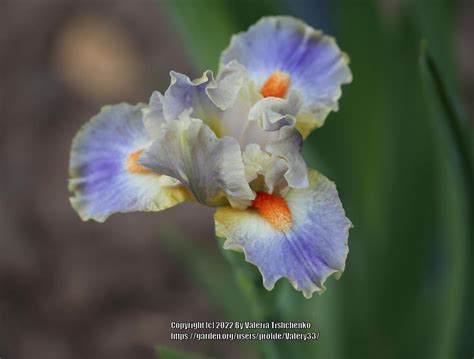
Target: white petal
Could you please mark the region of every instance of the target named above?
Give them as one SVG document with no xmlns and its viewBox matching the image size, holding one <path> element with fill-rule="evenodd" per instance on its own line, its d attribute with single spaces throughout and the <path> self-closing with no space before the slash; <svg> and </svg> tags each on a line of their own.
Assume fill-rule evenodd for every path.
<svg viewBox="0 0 474 359">
<path fill-rule="evenodd" d="M 280 129 L 278 140 L 271 142 L 266 148 L 267 151 L 286 160 L 288 167 L 288 169 L 284 176 L 287 181 L 289 186 L 295 188 L 304 188 L 308 186 L 308 177 L 306 164 L 300 152 L 303 142 L 303 140 L 299 131 L 292 127 L 287 126 Z"/>
<path fill-rule="evenodd" d="M 251 109 L 249 113 L 249 120 L 258 121 L 260 127 L 267 131 L 274 131 L 279 129 L 284 126 L 294 126 L 296 121 L 295 117 L 296 117 L 302 105 L 302 98 L 300 94 L 292 90 L 287 99 L 274 97 L 267 97 L 257 102 Z"/>
<path fill-rule="evenodd" d="M 148 150 L 144 152 L 140 159 L 140 164 L 159 172 L 177 178 L 189 188 L 199 202 L 211 206 L 222 205 L 222 202 L 226 197 L 233 207 L 246 208 L 254 198 L 254 194 L 246 181 L 239 143 L 235 139 L 228 137 L 218 139 L 212 130 L 200 120 L 182 114 L 179 120 L 171 121 L 162 127 L 160 135 Z"/>
</svg>

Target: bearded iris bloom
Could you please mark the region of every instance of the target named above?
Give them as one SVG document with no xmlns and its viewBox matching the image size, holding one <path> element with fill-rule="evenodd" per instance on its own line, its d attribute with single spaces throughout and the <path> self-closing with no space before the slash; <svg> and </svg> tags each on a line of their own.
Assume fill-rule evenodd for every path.
<svg viewBox="0 0 474 359">
<path fill-rule="evenodd" d="M 148 104 L 106 106 L 78 132 L 72 144 L 69 188 L 73 193 L 71 203 L 83 220 L 93 219 L 102 222 L 113 213 L 139 211 L 160 211 L 186 201 L 196 201 L 204 205 L 218 208 L 215 214 L 216 235 L 225 238 L 224 248 L 244 252 L 246 260 L 256 265 L 262 274 L 264 287 L 271 290 L 278 279 L 285 276 L 307 299 L 316 291 L 322 293 L 326 279 L 334 273 L 337 278 L 343 272 L 348 251 L 348 233 L 351 223 L 346 217 L 334 184 L 321 174 L 307 167 L 300 153 L 304 139 L 312 129 L 321 126 L 329 112 L 337 109 L 337 101 L 341 94 L 341 85 L 352 81 L 347 56 L 340 51 L 334 41 L 296 19 L 285 17 L 268 17 L 261 20 L 246 32 L 233 37 L 229 47 L 222 54 L 219 72 L 215 78 L 210 70 L 194 81 L 184 74 L 171 72 L 171 84 L 164 93 L 153 92 Z"/>
</svg>

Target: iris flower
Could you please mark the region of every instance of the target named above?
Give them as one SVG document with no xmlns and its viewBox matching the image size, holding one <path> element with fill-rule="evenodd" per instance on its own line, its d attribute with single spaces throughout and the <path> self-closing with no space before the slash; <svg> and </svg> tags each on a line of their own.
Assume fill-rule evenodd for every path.
<svg viewBox="0 0 474 359">
<path fill-rule="evenodd" d="M 217 76 L 210 71 L 193 80 L 184 74 L 170 72 L 171 82 L 165 93 L 153 92 L 148 104 L 106 106 L 79 131 L 73 141 L 70 160 L 70 178 L 71 204 L 83 220 L 93 219 L 102 222 L 113 213 L 139 211 L 160 211 L 186 201 L 196 201 L 204 205 L 217 208 L 214 218 L 217 236 L 225 237 L 224 248 L 243 252 L 247 261 L 257 266 L 262 275 L 265 288 L 271 290 L 279 278 L 284 277 L 309 299 L 315 291 L 322 293 L 326 279 L 333 274 L 338 278 L 344 270 L 348 249 L 348 233 L 351 223 L 346 217 L 334 184 L 320 173 L 307 167 L 300 153 L 304 139 L 312 129 L 321 126 L 329 113 L 336 110 L 342 84 L 351 82 L 348 59 L 331 38 L 292 17 L 265 17 L 246 32 L 234 35 L 228 48 L 223 51 Z"/>
</svg>

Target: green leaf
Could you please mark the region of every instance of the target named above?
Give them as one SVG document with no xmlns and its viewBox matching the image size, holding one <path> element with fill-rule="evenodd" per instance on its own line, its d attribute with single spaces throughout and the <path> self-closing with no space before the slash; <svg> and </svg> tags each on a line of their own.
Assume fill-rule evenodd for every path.
<svg viewBox="0 0 474 359">
<path fill-rule="evenodd" d="M 158 5 L 165 9 L 170 16 L 186 47 L 189 57 L 193 59 L 193 63 L 197 71 L 201 72 L 208 69 L 217 71 L 220 54 L 228 45 L 233 34 L 242 31 L 265 15 L 278 13 L 282 7 L 281 1 L 263 0 L 256 1 L 252 0 L 240 0 L 236 1 L 226 0 L 156 0 Z"/>
<path fill-rule="evenodd" d="M 217 237 L 217 241 L 223 255 L 227 260 L 234 274 L 237 285 L 244 297 L 245 302 L 250 311 L 244 320 L 263 322 L 278 321 L 274 303 L 274 293 L 270 292 L 263 287 L 263 281 L 261 275 L 258 271 L 255 266 L 245 261 L 243 253 L 223 249 L 224 238 Z M 278 341 L 268 340 L 258 342 L 263 356 L 266 358 L 282 358 Z"/>
<path fill-rule="evenodd" d="M 308 144 L 324 159 L 315 164 L 335 182 L 347 213 L 355 225 L 349 239 L 350 250 L 345 274 L 317 302 L 317 311 L 331 316 L 322 329 L 322 339 L 315 350 L 321 357 L 384 358 L 417 357 L 450 358 L 447 342 L 452 343 L 446 319 L 451 329 L 452 308 L 450 291 L 457 280 L 458 253 L 464 249 L 466 211 L 459 207 L 459 197 L 453 172 L 438 159 L 446 149 L 434 133 L 419 79 L 418 57 L 420 28 L 405 1 L 387 20 L 380 10 L 379 2 L 340 0 L 337 9 L 338 28 L 337 41 L 350 57 L 355 82 L 344 87 L 339 112 L 331 114 L 323 127 L 310 136 Z M 442 15 L 444 38 L 450 38 L 449 14 L 442 13 L 438 0 L 424 9 L 425 23 L 432 24 L 428 14 L 435 12 Z M 450 51 L 440 45 L 440 52 L 449 59 Z M 326 301 L 327 295 L 334 296 L 334 301 Z M 315 157 L 310 148 L 306 155 Z M 433 35 L 438 28 L 433 25 Z"/>
<path fill-rule="evenodd" d="M 204 248 L 175 228 L 170 227 L 160 228 L 160 239 L 165 247 L 176 259 L 197 285 L 207 294 L 210 300 L 214 302 L 218 309 L 230 319 L 239 319 L 248 314 L 247 308 L 241 305 L 244 299 L 243 295 L 238 291 L 234 283 L 233 276 L 229 269 L 217 250 L 213 252 L 209 249 Z"/>
<path fill-rule="evenodd" d="M 188 56 L 194 59 L 194 65 L 199 72 L 203 71 L 207 69 L 217 70 L 218 61 L 220 52 L 225 48 L 230 40 L 230 36 L 237 30 L 232 14 L 228 12 L 226 1 L 216 0 L 192 1 L 193 0 L 157 0 L 157 3 L 165 9 L 171 18 L 183 41 L 186 46 Z"/>
<path fill-rule="evenodd" d="M 474 181 L 472 130 L 467 122 L 463 117 L 458 109 L 459 107 L 444 82 L 439 69 L 434 59 L 428 52 L 428 46 L 426 40 L 422 40 L 420 48 L 419 64 L 427 102 L 431 110 L 433 119 L 437 121 L 438 130 L 447 149 L 449 149 L 451 158 L 458 168 L 457 169 L 460 175 L 464 180 L 464 189 L 467 198 L 474 198 L 474 190 L 472 185 Z"/>
<path fill-rule="evenodd" d="M 449 270 L 450 277 L 446 281 L 446 293 L 443 305 L 443 328 L 438 353 L 438 358 L 455 357 L 468 357 L 472 354 L 470 344 L 472 337 L 472 327 L 474 292 L 469 282 L 468 273 L 473 273 L 474 267 L 468 256 L 474 249 L 474 229 L 472 221 L 474 217 L 474 194 L 473 189 L 474 177 L 472 131 L 468 124 L 462 117 L 457 109 L 456 100 L 447 87 L 438 66 L 428 50 L 427 41 L 421 41 L 419 61 L 420 71 L 426 97 L 426 102 L 430 109 L 433 126 L 442 146 L 440 156 L 440 166 L 444 169 L 440 176 L 443 184 L 440 193 L 445 196 L 443 203 L 445 223 L 441 228 L 445 237 L 446 247 L 450 265 Z"/>
<path fill-rule="evenodd" d="M 158 345 L 155 349 L 156 354 L 158 359 L 209 359 L 209 357 L 206 357 L 192 353 L 189 353 L 170 348 L 164 346 Z"/>
</svg>

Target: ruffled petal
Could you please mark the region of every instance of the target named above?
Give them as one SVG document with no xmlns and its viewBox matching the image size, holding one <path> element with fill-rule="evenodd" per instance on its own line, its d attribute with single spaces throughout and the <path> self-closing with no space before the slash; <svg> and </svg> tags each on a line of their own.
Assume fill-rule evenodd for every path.
<svg viewBox="0 0 474 359">
<path fill-rule="evenodd" d="M 279 139 L 279 130 L 285 126 L 293 127 L 295 123 L 295 117 L 301 107 L 302 99 L 299 93 L 293 91 L 287 99 L 275 98 L 263 98 L 255 89 L 253 81 L 245 81 L 240 90 L 233 105 L 220 114 L 221 129 L 220 134 L 236 138 L 240 144 L 242 149 L 246 148 L 250 144 L 257 144 L 264 148 L 271 143 Z"/>
<path fill-rule="evenodd" d="M 229 108 L 233 105 L 242 85 L 246 80 L 246 71 L 237 61 L 231 61 L 223 67 L 219 73 L 216 81 L 207 87 L 207 93 L 212 102 L 221 110 L 225 110 Z"/>
<path fill-rule="evenodd" d="M 274 131 L 279 129 L 284 126 L 294 126 L 296 121 L 296 117 L 302 105 L 303 100 L 300 94 L 295 91 L 291 91 L 288 99 L 284 99 L 275 97 L 268 97 L 260 100 L 250 109 L 248 117 L 252 121 L 257 121 L 262 129 L 266 131 Z"/>
<path fill-rule="evenodd" d="M 287 277 L 296 290 L 302 291 L 306 298 L 310 298 L 315 291 L 320 292 L 325 291 L 324 282 L 333 273 L 338 279 L 344 270 L 348 249 L 348 233 L 351 223 L 346 217 L 334 184 L 325 177 L 315 171 L 310 171 L 310 186 L 306 189 L 291 189 L 284 198 L 258 193 L 252 207 L 246 210 L 240 210 L 229 208 L 221 208 L 215 213 L 216 235 L 226 238 L 224 248 L 244 252 L 247 261 L 256 265 L 262 274 L 264 286 L 269 290 L 273 289 L 275 282 L 282 277 Z"/>
<path fill-rule="evenodd" d="M 244 162 L 246 169 L 247 177 L 253 179 L 259 174 L 265 175 L 266 188 L 272 192 L 276 186 L 278 191 L 284 190 L 288 185 L 294 188 L 305 188 L 308 184 L 306 165 L 300 153 L 303 141 L 299 131 L 293 127 L 295 120 L 295 116 L 300 110 L 302 99 L 298 92 L 292 91 L 287 99 L 275 98 L 263 98 L 257 94 L 252 81 L 246 81 L 241 88 L 233 106 L 222 112 L 223 133 L 238 139 L 241 147 L 244 151 Z M 267 156 L 265 167 L 255 172 L 254 159 L 259 162 L 258 166 L 262 165 L 261 161 L 265 156 L 262 149 L 275 156 Z M 277 166 L 278 170 L 273 169 L 273 163 Z M 281 173 L 283 178 L 277 178 Z M 287 166 L 283 172 L 279 171 Z"/>
<path fill-rule="evenodd" d="M 293 188 L 306 188 L 308 185 L 308 173 L 306 164 L 301 154 L 301 149 L 303 144 L 303 140 L 299 131 L 292 127 L 286 126 L 280 129 L 278 139 L 267 145 L 266 150 L 270 153 L 280 157 L 286 161 L 288 168 L 284 175 L 284 176 L 287 181 L 289 186 Z"/>
<path fill-rule="evenodd" d="M 271 167 L 274 162 L 274 160 L 271 155 L 261 150 L 260 146 L 256 144 L 249 144 L 245 149 L 242 154 L 243 164 L 244 162 L 245 173 L 248 183 L 256 179 L 257 179 L 258 175 L 264 175 L 269 167 Z M 257 189 L 261 191 L 261 188 Z"/>
<path fill-rule="evenodd" d="M 178 120 L 171 121 L 162 127 L 159 136 L 140 158 L 140 164 L 155 171 L 178 179 L 189 188 L 199 202 L 209 206 L 222 205 L 224 200 L 228 200 L 232 206 L 239 208 L 246 208 L 255 197 L 246 180 L 241 155 L 240 146 L 234 138 L 226 137 L 218 139 L 212 130 L 200 120 L 189 116 L 189 112 L 182 114 Z"/>
<path fill-rule="evenodd" d="M 153 93 L 150 99 L 148 109 L 145 110 L 144 122 L 147 129 L 154 136 L 159 132 L 159 128 L 163 122 L 167 122 L 175 120 L 184 112 L 191 108 L 191 115 L 196 118 L 200 119 L 212 129 L 220 135 L 222 111 L 231 107 L 234 103 L 245 78 L 245 70 L 237 62 L 232 62 L 223 67 L 216 80 L 213 76 L 212 71 L 207 71 L 198 79 L 192 80 L 186 75 L 172 71 L 170 74 L 171 78 L 171 83 L 169 87 L 163 95 L 157 91 Z"/>
<path fill-rule="evenodd" d="M 298 115 L 296 126 L 305 138 L 313 128 L 321 126 L 330 111 L 338 111 L 338 100 L 341 95 L 341 85 L 352 82 L 352 75 L 348 66 L 349 60 L 348 56 L 340 50 L 334 39 L 308 26 L 303 22 L 294 18 L 285 16 L 263 18 L 245 32 L 233 36 L 229 47 L 222 53 L 220 61 L 222 66 L 235 59 L 246 68 L 251 79 L 255 81 L 257 88 L 263 92 L 268 89 L 266 96 L 284 97 L 291 89 L 296 89 L 302 94 L 304 101 L 302 112 Z"/>
<path fill-rule="evenodd" d="M 161 126 L 167 122 L 164 115 L 163 106 L 164 98 L 162 94 L 158 91 L 154 91 L 150 97 L 148 106 L 147 106 L 142 109 L 143 115 L 143 120 L 145 128 L 151 138 L 157 138 L 160 132 Z"/>
<path fill-rule="evenodd" d="M 254 105 L 260 102 L 263 98 L 256 90 L 253 81 L 247 80 L 241 87 L 233 105 L 220 113 L 220 132 L 221 136 L 229 136 L 237 139 L 243 149 L 249 144 L 259 144 L 263 146 L 267 143 L 277 138 L 277 132 L 264 130 L 256 115 L 251 121 L 249 114 Z"/>
<path fill-rule="evenodd" d="M 73 195 L 70 200 L 72 205 L 83 220 L 93 219 L 102 223 L 112 213 L 138 211 L 159 211 L 175 205 L 191 197 L 189 193 L 176 179 L 153 172 L 149 169 L 140 166 L 137 162 L 142 150 L 152 143 L 144 127 L 142 117 L 142 105 L 133 106 L 125 104 L 104 107 L 100 113 L 83 126 L 74 139 L 72 145 L 69 170 L 70 175 L 69 188 Z"/>
<path fill-rule="evenodd" d="M 183 74 L 172 71 L 170 73 L 171 79 L 171 83 L 164 95 L 164 100 L 162 104 L 165 117 L 168 121 L 175 120 L 186 110 L 192 108 L 195 117 L 214 119 L 217 115 L 218 108 L 212 101 L 208 94 L 208 87 L 213 87 L 217 86 L 211 71 L 206 71 L 203 76 L 192 81 L 189 77 Z"/>
<path fill-rule="evenodd" d="M 308 179 L 306 166 L 303 159 L 299 155 L 295 155 L 298 161 L 294 161 L 291 154 L 287 157 L 291 160 L 284 159 L 278 156 L 262 150 L 258 144 L 249 144 L 246 148 L 242 155 L 246 177 L 251 186 L 254 191 L 264 191 L 273 194 L 283 195 L 287 193 L 291 182 L 291 187 L 296 188 L 304 188 L 308 186 Z M 277 148 L 285 146 L 276 143 Z M 297 133 L 299 131 L 293 130 Z"/>
<path fill-rule="evenodd" d="M 227 198 L 234 207 L 245 208 L 253 198 L 249 190 L 249 185 L 243 181 L 252 170 L 247 168 L 242 172 L 243 166 L 240 151 L 250 145 L 257 145 L 264 149 L 268 146 L 274 154 L 271 158 L 278 166 L 278 171 L 269 168 L 269 182 L 267 188 L 272 190 L 285 191 L 288 185 L 298 188 L 307 185 L 306 170 L 300 154 L 301 143 L 293 139 L 302 139 L 297 130 L 292 127 L 302 102 L 301 95 L 294 90 L 287 99 L 273 98 L 264 98 L 255 89 L 254 82 L 245 78 L 241 65 L 231 61 L 220 73 L 216 82 L 207 71 L 202 78 L 192 81 L 186 76 L 175 73 L 171 84 L 164 96 L 157 92 L 150 98 L 148 109 L 144 110 L 145 126 L 157 143 L 153 145 L 160 155 L 155 157 L 153 147 L 141 157 L 142 164 L 159 172 L 179 179 L 189 188 L 200 202 L 212 206 L 221 205 L 223 199 Z M 213 167 L 221 162 L 209 163 L 214 160 L 203 155 L 200 162 L 189 159 L 191 155 L 200 156 L 198 151 L 213 152 L 220 140 L 230 152 L 222 155 L 224 159 L 228 156 L 233 160 L 225 161 L 226 171 L 219 173 Z M 221 180 L 227 173 L 235 173 L 234 182 Z M 202 135 L 202 144 L 195 143 L 202 126 L 202 131 L 209 139 Z M 204 181 L 207 175 L 205 170 L 215 177 L 210 181 Z M 228 170 L 234 162 L 236 166 L 233 172 Z M 230 183 L 233 187 L 225 188 Z M 284 172 L 279 170 L 286 166 Z M 207 145 L 211 149 L 204 149 Z"/>
</svg>

